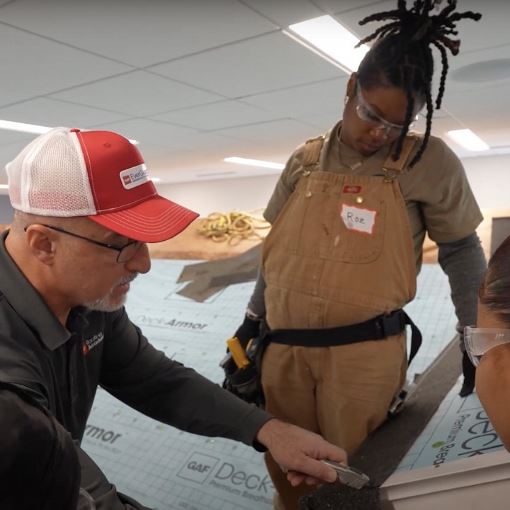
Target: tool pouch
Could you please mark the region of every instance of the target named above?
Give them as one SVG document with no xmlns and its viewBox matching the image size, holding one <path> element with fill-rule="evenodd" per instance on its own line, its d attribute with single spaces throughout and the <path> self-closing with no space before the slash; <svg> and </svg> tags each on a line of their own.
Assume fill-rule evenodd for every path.
<svg viewBox="0 0 510 510">
<path fill-rule="evenodd" d="M 252 339 L 246 350 L 246 354 L 250 362 L 246 367 L 242 368 L 237 367 L 229 352 L 220 364 L 225 373 L 225 378 L 223 382 L 223 387 L 246 402 L 255 404 L 260 407 L 264 407 L 265 401 L 261 381 L 261 372 L 262 358 L 267 345 L 266 336 L 263 332 L 259 337 Z"/>
</svg>

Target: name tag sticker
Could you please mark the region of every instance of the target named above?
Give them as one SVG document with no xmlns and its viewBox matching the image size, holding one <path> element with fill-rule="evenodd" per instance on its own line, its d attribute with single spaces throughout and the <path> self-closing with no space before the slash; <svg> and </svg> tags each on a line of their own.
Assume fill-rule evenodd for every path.
<svg viewBox="0 0 510 510">
<path fill-rule="evenodd" d="M 342 204 L 341 217 L 347 229 L 356 231 L 368 234 L 372 234 L 376 219 L 377 211 L 357 207 L 344 204 Z"/>
</svg>

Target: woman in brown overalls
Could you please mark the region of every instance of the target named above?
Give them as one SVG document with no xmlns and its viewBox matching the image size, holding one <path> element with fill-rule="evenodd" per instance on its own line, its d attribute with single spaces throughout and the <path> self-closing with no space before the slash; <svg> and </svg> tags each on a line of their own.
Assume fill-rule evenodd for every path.
<svg viewBox="0 0 510 510">
<path fill-rule="evenodd" d="M 460 327 L 474 322 L 476 311 L 476 291 L 485 268 L 485 260 L 475 230 L 482 218 L 459 160 L 440 139 L 430 136 L 433 109 L 431 87 L 433 68 L 432 45 L 441 51 L 443 68 L 436 108 L 440 106 L 447 69 L 446 48 L 456 55 L 460 43 L 449 38 L 461 18 L 480 19 L 476 13 L 454 13 L 456 1 L 450 0 L 442 10 L 434 2 L 417 0 L 409 11 L 402 0 L 395 11 L 376 14 L 360 22 L 392 20 L 360 43 L 377 40 L 348 82 L 343 119 L 326 134 L 299 147 L 290 158 L 263 215 L 274 225 L 264 243 L 261 275 L 244 322 L 236 334 L 242 342 L 256 335 L 262 318 L 273 333 L 262 362 L 262 380 L 267 410 L 276 416 L 316 432 L 351 453 L 385 420 L 392 401 L 404 384 L 407 365 L 405 326 L 410 321 L 401 308 L 414 298 L 425 233 L 439 245 L 439 263 L 448 276 Z M 299 499 L 310 487 L 292 487 L 277 464 L 267 454 L 266 462 L 277 492 L 274 501 L 276 509 L 295 510 Z M 408 135 L 413 120 L 425 104 L 427 127 L 422 137 Z M 471 392 L 474 378 L 468 359 L 464 359 L 465 391 Z"/>
</svg>

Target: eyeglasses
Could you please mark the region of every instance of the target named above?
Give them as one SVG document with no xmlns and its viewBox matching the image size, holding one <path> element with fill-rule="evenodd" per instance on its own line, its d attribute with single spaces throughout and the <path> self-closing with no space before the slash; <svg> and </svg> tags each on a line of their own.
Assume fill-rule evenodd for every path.
<svg viewBox="0 0 510 510">
<path fill-rule="evenodd" d="M 112 250 L 117 251 L 118 253 L 116 261 L 119 263 L 124 263 L 132 259 L 136 254 L 139 249 L 144 243 L 139 241 L 130 241 L 121 247 L 110 244 L 101 242 L 66 230 L 55 226 L 44 224 L 39 224 L 52 230 L 78 238 L 99 246 Z M 25 232 L 30 224 L 24 228 Z"/>
<path fill-rule="evenodd" d="M 464 342 L 468 356 L 475 367 L 478 366 L 483 355 L 493 348 L 503 344 L 510 343 L 510 329 L 484 328 L 478 328 L 471 326 L 464 327 Z"/>
<path fill-rule="evenodd" d="M 375 112 L 371 106 L 367 103 L 362 94 L 359 82 L 356 86 L 356 112 L 358 116 L 362 121 L 374 124 L 374 128 L 380 130 L 384 130 L 384 136 L 387 137 L 391 135 L 399 135 L 405 127 L 404 125 L 391 123 L 383 118 Z M 414 121 L 409 124 L 409 130 L 413 127 L 416 120 L 417 120 L 417 116 L 415 116 Z"/>
</svg>

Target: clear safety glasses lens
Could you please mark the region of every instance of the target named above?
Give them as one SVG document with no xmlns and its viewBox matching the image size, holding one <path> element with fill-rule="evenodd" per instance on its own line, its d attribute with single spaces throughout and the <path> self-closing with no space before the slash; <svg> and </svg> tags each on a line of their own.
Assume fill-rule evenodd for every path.
<svg viewBox="0 0 510 510">
<path fill-rule="evenodd" d="M 358 86 L 356 94 L 357 105 L 356 106 L 356 111 L 358 116 L 362 121 L 374 124 L 376 129 L 384 130 L 385 135 L 389 135 L 392 134 L 397 135 L 404 129 L 404 125 L 395 124 L 388 121 L 378 115 L 366 102 L 361 92 L 361 87 Z M 417 119 L 417 115 L 409 125 L 409 130 L 413 127 Z"/>
<path fill-rule="evenodd" d="M 493 348 L 503 344 L 510 343 L 510 330 L 503 329 L 483 328 L 478 328 L 470 326 L 464 327 L 464 344 L 469 357 L 474 366 L 478 366 L 483 355 Z"/>
</svg>

